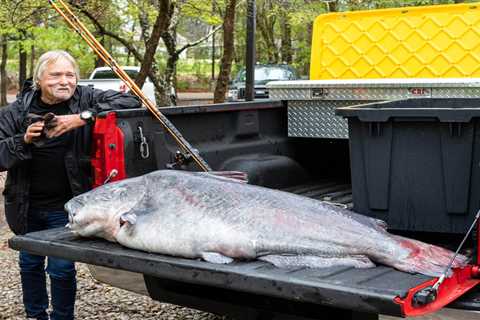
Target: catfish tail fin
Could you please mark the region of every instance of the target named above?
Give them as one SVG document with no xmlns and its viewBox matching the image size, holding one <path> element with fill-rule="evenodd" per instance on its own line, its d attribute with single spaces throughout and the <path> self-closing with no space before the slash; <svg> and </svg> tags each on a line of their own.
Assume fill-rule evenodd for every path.
<svg viewBox="0 0 480 320">
<path fill-rule="evenodd" d="M 399 257 L 397 261 L 393 263 L 393 267 L 403 271 L 437 277 L 441 276 L 450 262 L 454 255 L 454 252 L 437 246 L 428 244 L 420 241 L 399 236 L 393 235 L 392 236 L 402 249 L 404 249 L 406 254 Z M 458 254 L 452 263 L 452 268 L 464 267 L 468 262 L 468 257 Z"/>
</svg>

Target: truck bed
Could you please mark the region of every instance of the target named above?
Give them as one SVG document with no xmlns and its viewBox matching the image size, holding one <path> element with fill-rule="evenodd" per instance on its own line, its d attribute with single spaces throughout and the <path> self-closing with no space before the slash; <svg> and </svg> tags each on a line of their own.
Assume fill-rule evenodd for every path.
<svg viewBox="0 0 480 320">
<path fill-rule="evenodd" d="M 341 308 L 367 313 L 402 316 L 401 306 L 393 301 L 397 297 L 405 297 L 410 289 L 432 279 L 423 275 L 412 275 L 383 266 L 367 269 L 357 269 L 349 267 L 336 267 L 321 269 L 312 269 L 302 268 L 285 270 L 277 268 L 265 262 L 237 262 L 227 265 L 220 265 L 199 261 L 143 252 L 125 248 L 117 244 L 100 239 L 78 238 L 65 228 L 60 228 L 15 237 L 9 241 L 12 249 L 20 249 L 42 255 L 48 254 L 89 264 L 130 271 L 143 274 L 151 298 L 164 301 L 173 295 L 159 290 L 163 285 L 171 289 L 185 291 L 200 290 L 204 296 L 208 291 L 214 300 L 219 301 L 225 299 L 251 307 L 253 303 L 259 303 L 268 297 L 268 305 L 278 309 L 284 308 L 288 305 L 290 309 L 308 311 L 310 317 L 314 309 L 320 310 L 319 306 Z M 351 207 L 351 190 L 348 184 L 331 181 L 324 181 L 289 187 L 285 190 L 314 198 L 340 203 Z M 463 300 L 457 300 L 452 306 L 458 308 L 480 310 L 480 290 L 476 290 Z M 184 304 L 193 307 L 205 309 L 205 302 L 201 303 L 188 299 Z M 178 295 L 185 296 L 185 292 L 174 292 L 177 296 L 172 300 L 178 304 Z M 222 312 L 214 308 L 206 311 Z"/>
</svg>

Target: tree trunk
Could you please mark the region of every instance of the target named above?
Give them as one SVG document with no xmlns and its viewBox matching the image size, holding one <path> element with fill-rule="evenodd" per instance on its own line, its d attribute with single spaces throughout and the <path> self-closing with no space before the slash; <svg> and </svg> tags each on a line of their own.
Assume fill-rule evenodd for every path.
<svg viewBox="0 0 480 320">
<path fill-rule="evenodd" d="M 214 93 L 214 103 L 221 103 L 225 101 L 225 97 L 228 87 L 228 81 L 230 77 L 232 62 L 234 55 L 234 32 L 235 24 L 234 26 L 235 18 L 236 0 L 229 0 L 226 8 L 223 26 L 223 55 L 221 61 L 220 69 Z"/>
<path fill-rule="evenodd" d="M 327 6 L 328 12 L 337 12 L 338 10 L 338 2 L 336 1 L 328 1 L 330 2 L 326 2 Z"/>
<path fill-rule="evenodd" d="M 174 78 L 176 70 L 176 66 L 179 58 L 179 55 L 176 49 L 176 41 L 175 28 L 167 31 L 162 34 L 162 39 L 166 47 L 169 54 L 164 72 L 164 77 L 165 89 L 166 89 L 164 93 L 165 97 L 161 97 L 162 103 L 169 103 L 167 104 L 162 104 L 162 106 L 172 105 L 176 105 L 176 98 L 174 90 Z"/>
<path fill-rule="evenodd" d="M 2 55 L 1 53 L 0 70 L 0 106 L 4 106 L 7 105 L 8 80 L 6 68 L 8 56 L 7 38 L 6 36 L 2 36 L 1 38 L 0 36 Z"/>
<path fill-rule="evenodd" d="M 141 32 L 141 40 L 142 38 L 145 45 L 146 45 L 150 36 L 150 26 L 148 18 L 148 15 L 145 9 L 145 8 L 142 7 L 139 11 L 139 21 Z M 133 29 L 132 32 L 134 31 Z"/>
<path fill-rule="evenodd" d="M 27 75 L 27 62 L 28 58 L 27 53 L 24 47 L 24 45 L 20 40 L 19 47 L 19 88 L 21 89 L 26 79 Z M 21 35 L 21 40 L 25 40 L 26 38 L 26 33 L 25 31 L 21 31 L 22 37 Z"/>
<path fill-rule="evenodd" d="M 31 48 L 30 63 L 29 72 L 29 76 L 27 77 L 32 78 L 33 76 L 35 64 L 35 47 L 32 43 Z"/>
<path fill-rule="evenodd" d="M 141 88 L 143 85 L 150 70 L 151 70 L 154 57 L 156 51 L 160 40 L 161 35 L 165 32 L 170 24 L 172 14 L 176 3 L 168 0 L 160 0 L 159 3 L 159 12 L 157 17 L 149 39 L 146 43 L 145 52 L 142 63 L 140 71 L 135 80 L 136 84 Z"/>
<path fill-rule="evenodd" d="M 168 53 L 166 67 L 164 71 L 163 80 L 164 89 L 163 97 L 160 96 L 161 106 L 176 105 L 176 95 L 175 84 L 176 68 L 180 55 L 187 47 L 177 50 L 176 28 L 178 23 L 180 8 L 176 4 L 172 4 L 169 13 L 169 27 L 163 32 L 161 36 Z"/>
<path fill-rule="evenodd" d="M 292 55 L 293 57 L 292 51 L 291 28 L 291 26 L 288 15 L 286 11 L 287 10 L 282 10 L 281 13 L 280 20 L 281 18 L 280 23 L 282 27 L 282 30 L 281 35 L 282 33 L 281 42 L 281 59 L 283 63 L 291 64 L 292 62 Z"/>
<path fill-rule="evenodd" d="M 26 79 L 27 73 L 27 61 L 28 57 L 27 56 L 27 52 L 22 48 L 20 48 L 19 51 L 19 87 L 21 88 L 23 85 Z"/>
</svg>

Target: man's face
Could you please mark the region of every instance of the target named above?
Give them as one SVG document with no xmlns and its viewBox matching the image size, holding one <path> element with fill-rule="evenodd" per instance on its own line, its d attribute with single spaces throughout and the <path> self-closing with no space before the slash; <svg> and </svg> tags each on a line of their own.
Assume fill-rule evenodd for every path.
<svg viewBox="0 0 480 320">
<path fill-rule="evenodd" d="M 49 64 L 45 70 L 41 75 L 38 84 L 41 90 L 41 100 L 48 104 L 56 104 L 68 100 L 73 96 L 77 82 L 75 70 L 73 65 L 68 60 L 60 58 L 56 61 Z"/>
</svg>

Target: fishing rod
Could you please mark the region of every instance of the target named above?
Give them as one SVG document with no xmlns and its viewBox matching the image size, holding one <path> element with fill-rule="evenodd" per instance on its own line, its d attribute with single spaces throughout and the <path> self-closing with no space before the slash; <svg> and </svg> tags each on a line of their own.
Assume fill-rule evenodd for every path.
<svg viewBox="0 0 480 320">
<path fill-rule="evenodd" d="M 176 128 L 159 110 L 144 94 L 134 81 L 130 77 L 120 66 L 97 39 L 95 38 L 85 26 L 76 16 L 66 3 L 62 0 L 49 0 L 49 2 L 56 11 L 62 16 L 69 26 L 73 28 L 86 42 L 92 49 L 112 70 L 141 101 L 144 106 L 158 119 L 165 129 L 174 139 L 181 148 L 189 153 L 192 158 L 203 171 L 211 171 L 211 169 L 204 159 L 199 154 L 197 150 L 190 145 Z"/>
</svg>

